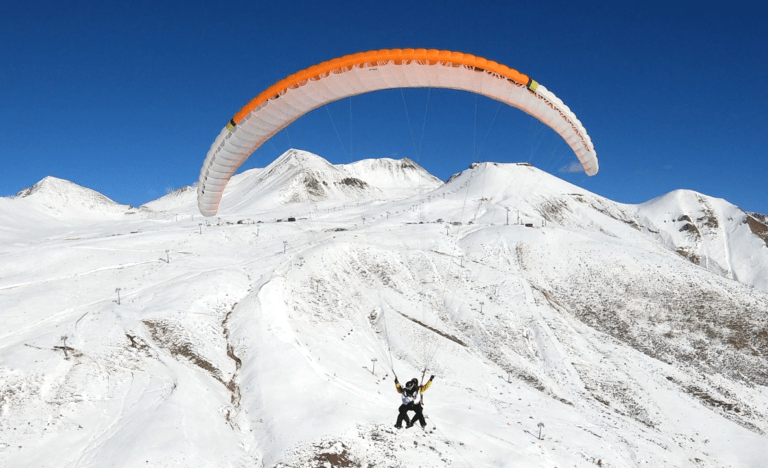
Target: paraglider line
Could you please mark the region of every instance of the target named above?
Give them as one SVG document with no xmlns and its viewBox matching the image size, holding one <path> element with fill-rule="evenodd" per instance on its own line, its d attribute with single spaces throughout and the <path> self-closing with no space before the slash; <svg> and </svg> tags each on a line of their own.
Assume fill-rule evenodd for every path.
<svg viewBox="0 0 768 468">
<path fill-rule="evenodd" d="M 347 157 L 347 153 L 344 145 L 337 128 L 334 120 L 327 105 L 322 106 L 325 108 L 331 121 L 333 127 L 342 148 L 345 158 Z M 351 161 L 351 157 L 350 155 L 350 159 Z"/>
<path fill-rule="evenodd" d="M 406 116 L 408 124 L 414 150 L 415 156 L 418 163 L 420 158 L 419 153 L 416 145 L 412 127 L 407 107 L 404 95 L 403 88 L 400 88 Z"/>
<path fill-rule="evenodd" d="M 390 368 L 395 376 L 396 377 L 396 373 L 394 370 L 393 361 L 391 351 L 391 347 L 388 335 L 388 333 L 386 321 L 386 312 L 382 306 L 382 313 L 385 331 L 385 335 L 388 347 L 390 362 Z"/>
<path fill-rule="evenodd" d="M 288 129 L 287 125 L 284 129 L 285 132 L 288 140 L 289 142 L 289 147 L 292 148 L 293 148 L 293 146 L 290 135 Z"/>
<path fill-rule="evenodd" d="M 501 101 L 499 101 L 498 104 L 497 108 L 491 123 L 485 136 L 482 142 L 481 143 L 480 148 L 478 151 L 478 153 L 482 152 L 483 149 L 492 129 L 499 112 L 501 107 Z"/>
<path fill-rule="evenodd" d="M 464 461 L 467 465 L 467 466 L 472 467 L 472 466 L 469 462 L 458 450 L 453 444 L 447 444 L 452 447 L 456 452 Z M 432 426 L 441 434 L 441 435 L 445 440 L 449 440 L 441 430 L 435 425 Z"/>
<path fill-rule="evenodd" d="M 430 99 L 431 93 L 431 88 L 428 88 L 428 92 L 427 101 L 425 105 L 425 109 L 422 129 L 419 147 L 417 155 L 420 158 L 421 150 L 422 152 L 425 131 L 427 115 L 428 113 L 428 107 Z M 419 159 L 417 159 L 417 162 L 420 163 Z"/>
<path fill-rule="evenodd" d="M 474 162 L 476 162 L 477 161 L 476 156 L 476 147 L 477 125 L 477 115 L 478 97 L 479 96 L 475 95 L 474 118 L 474 125 L 473 146 L 472 157 Z"/>
</svg>

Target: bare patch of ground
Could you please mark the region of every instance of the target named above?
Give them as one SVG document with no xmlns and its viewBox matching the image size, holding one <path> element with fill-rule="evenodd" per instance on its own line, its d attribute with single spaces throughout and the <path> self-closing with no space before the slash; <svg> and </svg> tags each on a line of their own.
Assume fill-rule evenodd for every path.
<svg viewBox="0 0 768 468">
<path fill-rule="evenodd" d="M 454 336 L 440 331 L 418 320 L 402 314 L 400 315 L 409 320 L 437 334 L 464 347 L 468 347 L 465 343 L 458 338 Z"/>
<path fill-rule="evenodd" d="M 355 178 L 348 177 L 343 179 L 336 184 L 341 184 L 352 187 L 361 189 L 365 189 L 369 187 L 367 183 L 359 179 Z"/>
<path fill-rule="evenodd" d="M 766 246 L 768 246 L 768 225 L 764 224 L 765 223 L 759 221 L 755 218 L 747 214 L 745 221 L 749 226 L 752 232 L 760 238 L 765 242 Z"/>
<path fill-rule="evenodd" d="M 215 378 L 226 385 L 219 369 L 196 352 L 193 343 L 184 338 L 182 333 L 179 333 L 177 325 L 172 322 L 165 320 L 144 320 L 143 322 L 149 330 L 153 340 L 160 347 L 170 352 L 173 357 L 177 359 L 182 358 L 208 372 Z"/>
</svg>

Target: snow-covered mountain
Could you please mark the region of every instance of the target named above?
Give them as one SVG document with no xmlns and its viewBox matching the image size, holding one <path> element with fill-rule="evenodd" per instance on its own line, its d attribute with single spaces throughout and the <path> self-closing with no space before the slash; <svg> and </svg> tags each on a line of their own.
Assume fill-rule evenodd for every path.
<svg viewBox="0 0 768 468">
<path fill-rule="evenodd" d="M 39 237 L 68 235 L 71 228 L 76 227 L 81 230 L 86 225 L 92 225 L 104 222 L 108 223 L 136 214 L 137 210 L 127 205 L 122 205 L 93 190 L 80 186 L 69 181 L 49 176 L 29 188 L 22 190 L 14 197 L 0 198 L 0 242 L 10 242 L 14 239 L 22 239 L 27 242 Z"/>
<path fill-rule="evenodd" d="M 447 183 L 427 196 L 425 212 L 438 212 L 431 207 L 453 205 L 455 213 L 464 213 L 461 222 L 477 222 L 495 224 L 510 222 L 541 226 L 555 226 L 574 229 L 596 231 L 628 240 L 644 241 L 649 239 L 657 242 L 692 262 L 718 274 L 768 292 L 768 227 L 757 218 L 722 199 L 718 199 L 688 190 L 678 190 L 644 204 L 630 205 L 617 203 L 584 190 L 526 164 L 516 165 L 490 163 L 474 166 L 468 171 L 454 177 Z M 445 194 L 468 193 L 468 200 L 440 198 Z"/>
<path fill-rule="evenodd" d="M 322 209 L 327 202 L 345 207 L 373 201 L 395 201 L 427 193 L 426 203 L 447 193 L 460 192 L 475 178 L 471 194 L 470 207 L 478 212 L 466 211 L 466 201 L 462 199 L 462 212 L 475 217 L 482 216 L 489 222 L 500 222 L 500 214 L 506 223 L 508 207 L 514 222 L 550 223 L 581 229 L 608 229 L 617 235 L 634 235 L 627 227 L 649 235 L 692 262 L 719 274 L 768 291 L 768 252 L 761 248 L 768 240 L 768 232 L 760 215 L 748 214 L 730 203 L 688 190 L 678 190 L 641 205 L 620 204 L 591 193 L 528 165 L 476 164 L 470 170 L 455 176 L 442 188 L 442 182 L 408 159 L 371 159 L 335 166 L 313 153 L 291 149 L 263 169 L 252 169 L 234 177 L 227 188 L 220 212 L 274 213 L 278 219 L 306 215 L 312 210 Z M 152 210 L 190 214 L 197 213 L 195 189 L 187 186 L 144 206 Z M 365 208 L 359 211 L 365 217 Z"/>
<path fill-rule="evenodd" d="M 646 229 L 657 232 L 663 243 L 694 263 L 728 278 L 768 291 L 768 264 L 765 260 L 768 243 L 768 229 L 763 222 L 724 200 L 710 197 L 689 190 L 678 190 L 640 206 L 639 212 L 641 216 L 640 222 Z"/>
<path fill-rule="evenodd" d="M 142 206 L 143 208 L 157 212 L 172 211 L 179 211 L 183 209 L 190 211 L 192 205 L 196 206 L 197 200 L 197 191 L 195 186 L 187 185 L 170 192 L 165 195 Z"/>
<path fill-rule="evenodd" d="M 35 209 L 55 217 L 73 217 L 121 214 L 131 208 L 127 205 L 120 205 L 98 192 L 59 178 L 48 176 L 29 188 L 21 191 L 12 199 L 27 209 Z"/>
<path fill-rule="evenodd" d="M 396 160 L 389 159 L 375 160 L 364 160 L 344 165 L 333 165 L 321 157 L 302 150 L 290 149 L 263 169 L 251 169 L 233 177 L 227 187 L 219 212 L 256 212 L 273 210 L 277 208 L 287 208 L 286 214 L 306 214 L 306 207 L 324 202 L 339 204 L 401 199 L 442 186 L 441 181 L 408 159 Z M 196 192 L 186 188 L 146 204 L 147 208 L 158 211 L 182 211 L 186 213 L 197 213 Z M 288 206 L 297 212 L 292 213 Z"/>
<path fill-rule="evenodd" d="M 123 216 L 99 225 L 73 218 L 68 237 L 43 237 L 32 224 L 6 233 L 0 248 L 0 459 L 10 467 L 365 467 L 446 466 L 759 467 L 768 464 L 768 293 L 761 280 L 768 257 L 764 223 L 724 201 L 687 191 L 677 191 L 639 206 L 612 202 L 527 165 L 480 163 L 427 191 L 406 161 L 334 166 L 317 157 L 297 152 L 234 178 L 221 206 L 221 222 L 201 227 L 199 216 L 169 216 L 193 208 L 194 190 L 182 191 L 146 205 L 165 216 Z M 425 397 L 426 430 L 393 428 L 400 400 L 393 383 L 395 373 L 402 380 L 436 375 Z M 287 213 L 302 213 L 294 223 L 276 222 Z M 349 176 L 367 185 L 336 184 Z M 20 200 L 1 200 L 0 217 L 10 205 Z M 236 224 L 247 217 L 257 224 Z"/>
<path fill-rule="evenodd" d="M 413 195 L 430 191 L 442 185 L 442 181 L 432 175 L 408 158 L 404 158 L 400 160 L 395 160 L 388 158 L 368 159 L 345 165 L 339 166 L 354 178 L 360 179 L 386 193 L 389 198 L 406 198 Z"/>
</svg>

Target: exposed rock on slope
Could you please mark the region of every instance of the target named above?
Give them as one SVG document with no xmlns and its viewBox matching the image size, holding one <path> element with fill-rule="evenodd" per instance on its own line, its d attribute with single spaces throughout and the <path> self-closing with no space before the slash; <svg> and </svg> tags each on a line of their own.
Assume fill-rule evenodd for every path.
<svg viewBox="0 0 768 468">
<path fill-rule="evenodd" d="M 425 193 L 433 190 L 442 185 L 442 181 L 436 178 L 410 159 L 406 158 L 395 160 L 387 158 L 380 159 L 367 159 L 344 165 L 339 166 L 353 176 L 383 191 L 390 199 L 405 198 L 420 193 Z"/>
</svg>

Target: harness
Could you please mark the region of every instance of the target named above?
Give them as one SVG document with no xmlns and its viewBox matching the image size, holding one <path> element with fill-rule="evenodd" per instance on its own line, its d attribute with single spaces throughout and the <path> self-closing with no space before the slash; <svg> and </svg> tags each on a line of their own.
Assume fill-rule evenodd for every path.
<svg viewBox="0 0 768 468">
<path fill-rule="evenodd" d="M 403 389 L 402 395 L 402 399 L 403 403 L 407 405 L 408 403 L 421 404 L 421 395 L 418 386 L 414 386 L 413 390 L 406 389 L 408 388 Z"/>
</svg>

